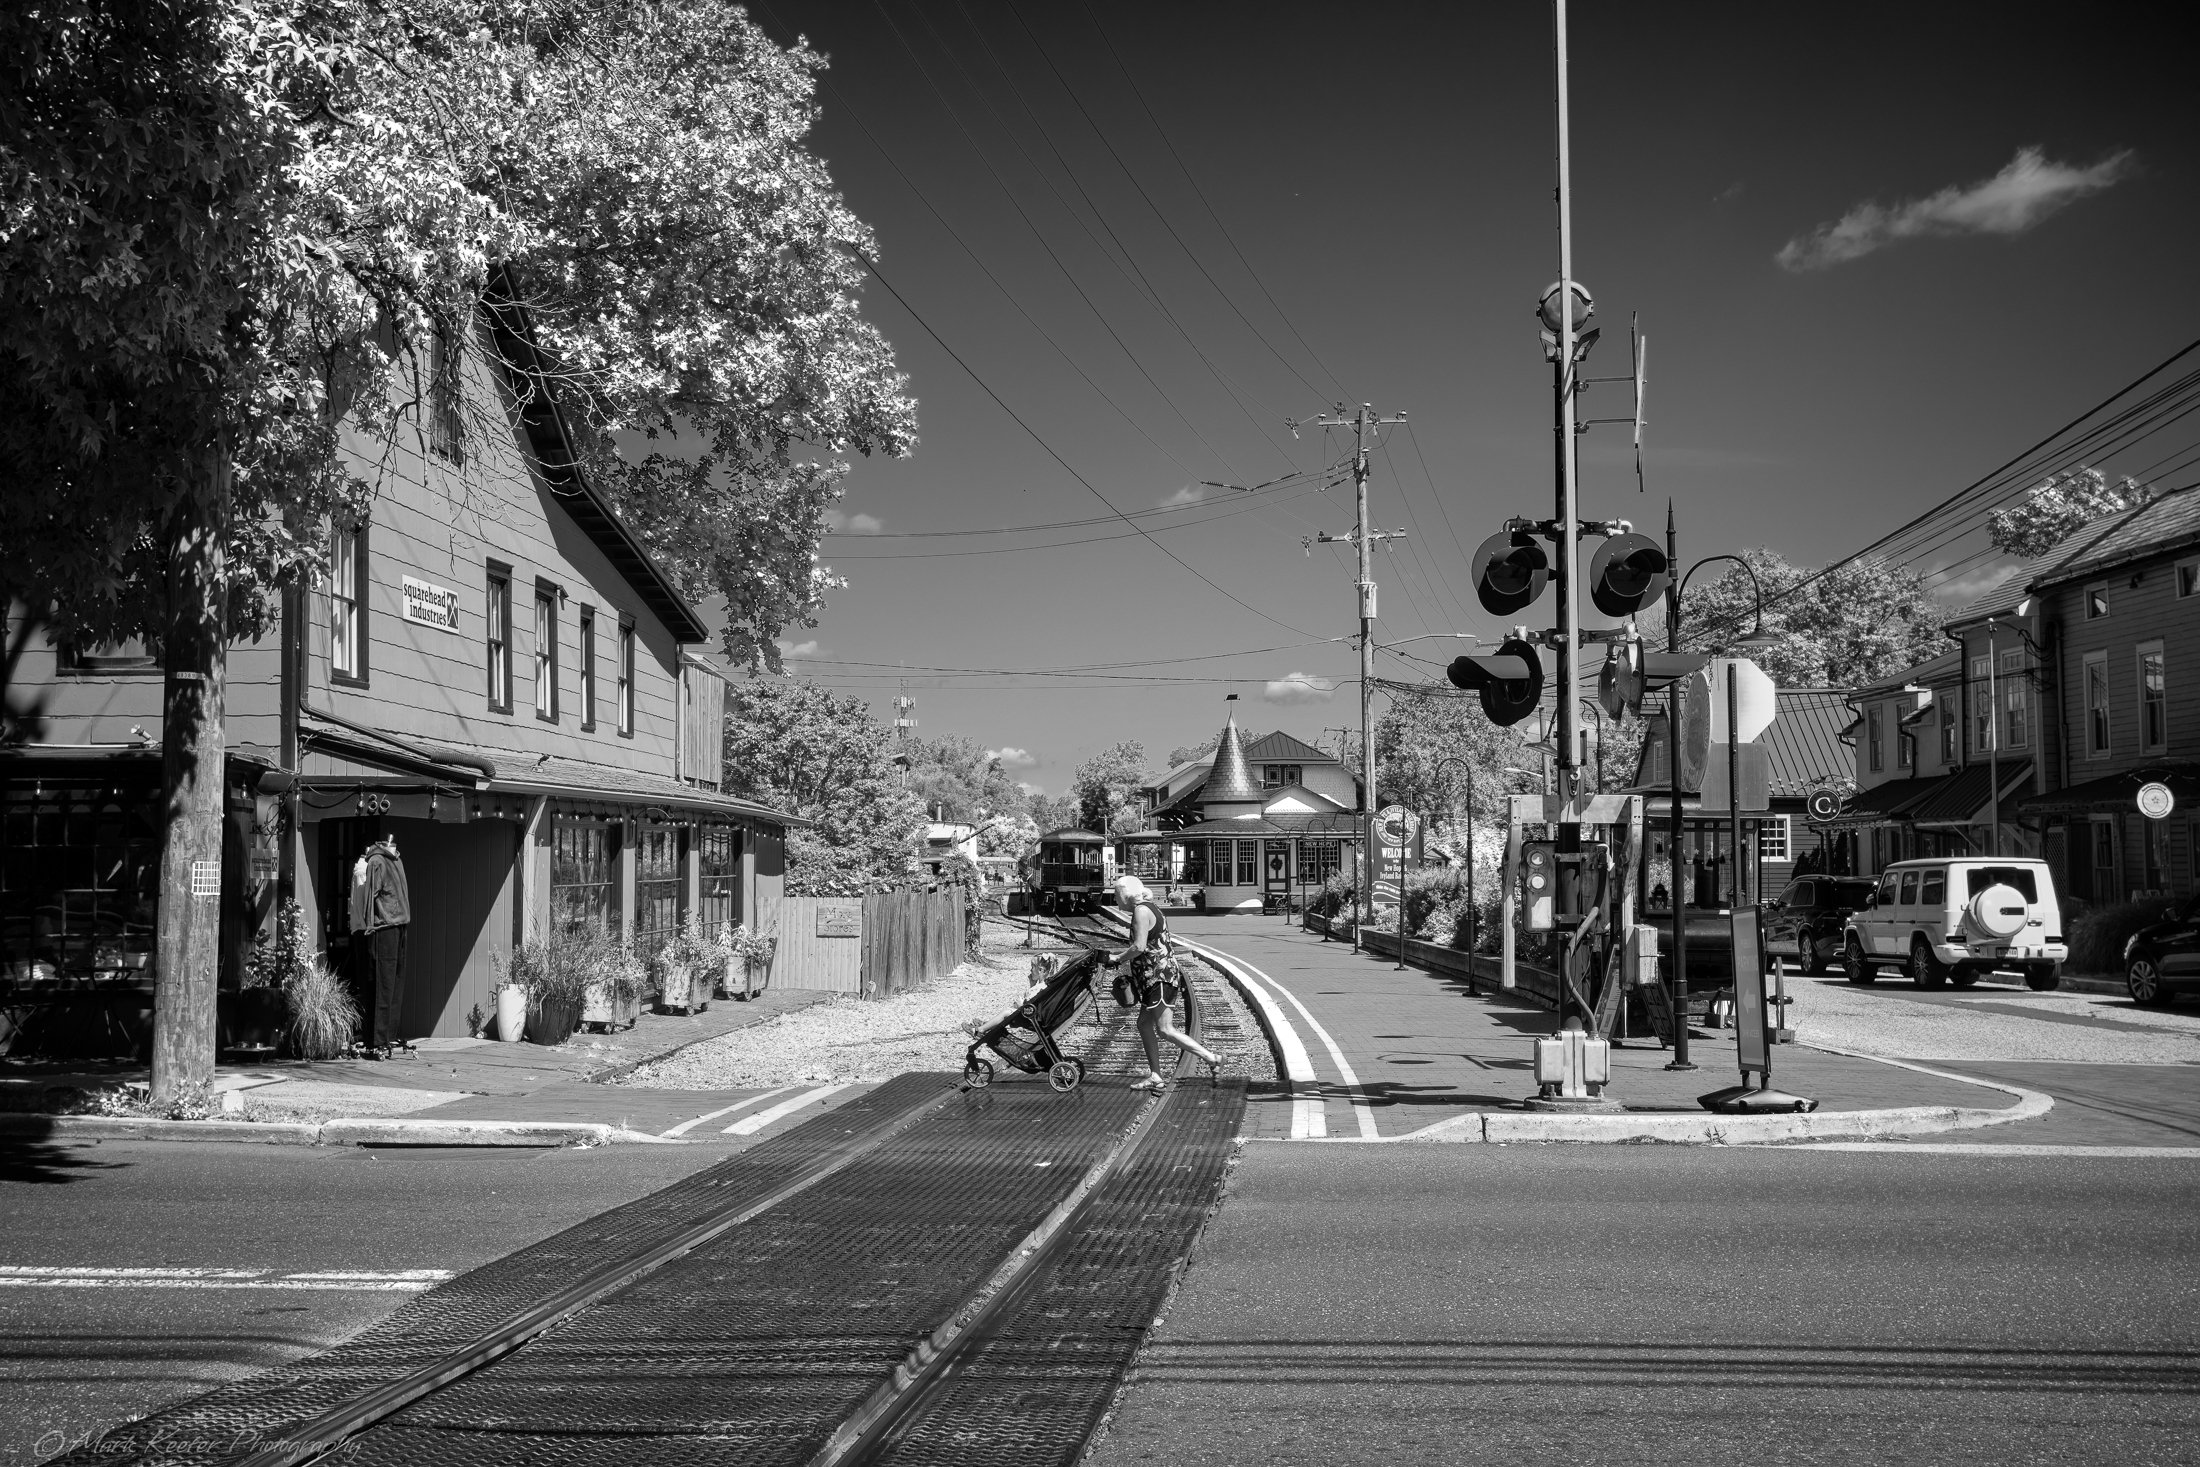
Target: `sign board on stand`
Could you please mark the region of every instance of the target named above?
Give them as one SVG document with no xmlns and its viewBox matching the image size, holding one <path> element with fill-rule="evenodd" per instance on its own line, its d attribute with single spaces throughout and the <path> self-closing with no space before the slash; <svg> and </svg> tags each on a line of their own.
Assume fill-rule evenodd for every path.
<svg viewBox="0 0 2200 1467">
<path fill-rule="evenodd" d="M 1770 676 L 1747 658 L 1719 658 L 1713 662 L 1710 704 L 1710 740 L 1715 744 L 1730 741 L 1727 726 L 1728 685 L 1731 678 L 1741 744 L 1752 743 L 1769 728 L 1777 716 L 1777 688 Z"/>
<path fill-rule="evenodd" d="M 1402 884 L 1407 861 L 1418 856 L 1421 837 L 1421 817 L 1402 805 L 1393 804 L 1383 807 L 1377 814 L 1375 834 L 1378 841 L 1372 895 L 1374 906 L 1380 907 L 1400 905 L 1402 897 Z"/>
</svg>

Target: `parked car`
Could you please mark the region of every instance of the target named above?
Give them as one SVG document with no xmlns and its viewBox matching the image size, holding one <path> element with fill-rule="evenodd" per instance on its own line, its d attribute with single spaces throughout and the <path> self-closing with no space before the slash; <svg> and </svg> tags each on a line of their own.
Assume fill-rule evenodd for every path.
<svg viewBox="0 0 2200 1467">
<path fill-rule="evenodd" d="M 2138 930 L 2127 941 L 2123 954 L 2128 991 L 2134 1002 L 2144 1006 L 2167 1006 L 2182 992 L 2200 989 L 2200 895 L 2193 896 L 2182 909 L 2166 908 L 2161 921 Z"/>
<path fill-rule="evenodd" d="M 1775 899 L 1765 904 L 1763 919 L 1767 954 L 1791 955 L 1801 959 L 1807 972 L 1814 974 L 1829 971 L 1840 959 L 1845 921 L 1854 912 L 1862 908 L 1877 886 L 1871 878 L 1814 875 L 1795 879 Z"/>
<path fill-rule="evenodd" d="M 2058 988 L 2068 951 L 2052 875 L 2044 860 L 1970 857 L 1904 861 L 1886 869 L 1867 903 L 1844 923 L 1844 958 L 1848 980 L 1862 985 L 1875 982 L 1881 967 L 1901 967 L 1922 988 L 1969 987 L 1988 971 L 2020 972 L 2029 988 L 2042 992 Z"/>
</svg>

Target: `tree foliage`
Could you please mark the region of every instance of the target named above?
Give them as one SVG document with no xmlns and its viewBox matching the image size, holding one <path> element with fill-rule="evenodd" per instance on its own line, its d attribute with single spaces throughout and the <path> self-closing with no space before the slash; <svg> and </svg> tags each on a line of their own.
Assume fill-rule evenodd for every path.
<svg viewBox="0 0 2200 1467">
<path fill-rule="evenodd" d="M 1476 699 L 1440 693 L 1397 695 L 1378 719 L 1374 732 L 1379 789 L 1430 820 L 1435 847 L 1462 855 L 1468 829 L 1475 831 L 1474 857 L 1485 866 L 1502 850 L 1506 795 L 1535 787 L 1536 781 L 1509 771 L 1536 767 L 1536 756 L 1518 727 L 1502 728 L 1490 723 Z"/>
<path fill-rule="evenodd" d="M 814 827 L 789 832 L 787 891 L 799 895 L 851 894 L 900 881 L 908 871 L 914 836 L 925 815 L 920 800 L 905 787 L 886 731 L 860 697 L 836 697 L 828 688 L 798 680 L 762 676 L 732 683 L 728 690 L 723 751 L 726 790 L 815 822 Z"/>
<path fill-rule="evenodd" d="M 1946 643 L 1940 629 L 1946 613 L 1916 573 L 1876 560 L 1852 561 L 1797 590 L 1811 570 L 1793 565 L 1770 548 L 1758 547 L 1739 552 L 1757 578 L 1731 565 L 1718 580 L 1691 584 L 1682 611 L 1682 644 L 1690 650 L 1728 656 L 1755 625 L 1757 583 L 1763 584 L 1765 630 L 1778 639 L 1775 646 L 1747 653 L 1782 687 L 1854 687 L 1881 678 L 1934 656 Z"/>
<path fill-rule="evenodd" d="M 1219 747 L 1219 733 L 1196 745 L 1178 746 L 1170 750 L 1163 761 L 1163 770 L 1174 769 L 1186 763 L 1211 756 Z"/>
<path fill-rule="evenodd" d="M 1142 744 L 1136 741 L 1117 742 L 1080 764 L 1073 773 L 1071 791 L 1078 803 L 1078 823 L 1082 828 L 1101 834 L 1125 834 L 1144 828 L 1144 811 L 1135 794 L 1145 778 L 1145 757 Z"/>
<path fill-rule="evenodd" d="M 900 751 L 909 759 L 908 786 L 925 808 L 945 820 L 976 824 L 996 816 L 1021 814 L 1027 810 L 1030 798 L 978 741 L 956 734 L 930 739 L 906 739 Z"/>
<path fill-rule="evenodd" d="M 2101 471 L 2083 465 L 2048 478 L 2018 501 L 1988 517 L 1989 538 L 1996 549 L 2028 559 L 2045 553 L 2087 522 L 2146 504 L 2156 491 L 2127 476 L 2112 486 Z"/>
</svg>

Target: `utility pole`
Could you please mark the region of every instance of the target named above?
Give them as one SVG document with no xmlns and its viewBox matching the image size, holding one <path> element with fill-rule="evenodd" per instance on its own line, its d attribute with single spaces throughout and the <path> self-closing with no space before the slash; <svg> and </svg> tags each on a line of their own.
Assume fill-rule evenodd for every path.
<svg viewBox="0 0 2200 1467">
<path fill-rule="evenodd" d="M 1571 217 L 1568 43 L 1566 0 L 1554 0 L 1556 85 L 1557 197 L 1560 263 L 1554 331 L 1558 339 L 1554 370 L 1554 430 L 1556 437 L 1556 516 L 1560 537 L 1553 560 L 1553 580 L 1557 582 L 1559 676 L 1556 794 L 1564 810 L 1570 810 L 1577 794 L 1579 764 L 1577 701 L 1580 695 L 1579 577 L 1575 574 L 1579 542 L 1576 428 L 1573 403 L 1577 374 Z M 1568 820 L 1557 827 L 1559 897 L 1562 911 L 1578 911 L 1578 879 L 1580 863 L 1562 858 L 1581 852 L 1581 825 Z"/>
<path fill-rule="evenodd" d="M 1358 919 L 1355 923 L 1355 949 L 1360 926 L 1373 919 L 1373 888 L 1377 845 L 1375 823 L 1376 800 L 1374 747 L 1372 737 L 1372 704 L 1374 683 L 1373 626 L 1377 613 L 1376 584 L 1372 577 L 1371 554 L 1373 541 L 1405 537 L 1405 531 L 1377 531 L 1370 528 L 1368 491 L 1370 430 L 1378 426 L 1404 424 L 1407 415 L 1380 416 L 1364 403 L 1348 417 L 1340 403 L 1337 415 L 1313 419 L 1314 426 L 1352 428 L 1355 434 L 1354 477 L 1356 496 L 1356 530 L 1340 537 L 1325 533 L 1309 538 L 1308 543 L 1354 542 L 1358 552 L 1358 603 L 1360 630 L 1361 796 L 1359 814 L 1363 845 Z"/>
<path fill-rule="evenodd" d="M 1688 988 L 1686 919 L 1685 915 L 1687 883 L 1682 866 L 1684 837 L 1681 766 L 1683 693 L 1681 679 L 1675 678 L 1667 689 L 1669 797 L 1670 801 L 1668 842 L 1673 938 L 1674 969 L 1670 987 L 1673 1018 L 1673 1059 L 1665 1068 L 1679 1072 L 1698 1068 L 1690 1059 L 1686 1009 Z M 1668 654 L 1680 653 L 1680 609 L 1677 574 L 1668 585 Z M 1666 551 L 1669 566 L 1677 567 L 1677 535 L 1673 505 L 1669 499 Z"/>
</svg>

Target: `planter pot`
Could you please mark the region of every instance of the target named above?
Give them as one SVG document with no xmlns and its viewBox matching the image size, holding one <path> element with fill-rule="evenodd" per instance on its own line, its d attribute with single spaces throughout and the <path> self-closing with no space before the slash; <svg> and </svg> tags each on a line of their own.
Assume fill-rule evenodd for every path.
<svg viewBox="0 0 2200 1467">
<path fill-rule="evenodd" d="M 581 1019 L 582 1003 L 576 999 L 538 999 L 528 1009 L 526 1037 L 528 1041 L 539 1045 L 554 1046 L 562 1043 L 578 1029 Z"/>
<path fill-rule="evenodd" d="M 519 1042 L 524 1036 L 528 1015 L 528 1001 L 526 991 L 517 985 L 507 985 L 496 992 L 496 1037 L 503 1042 Z"/>
<path fill-rule="evenodd" d="M 580 1018 L 581 1024 L 606 1030 L 631 1028 L 638 1020 L 641 1005 L 639 995 L 630 993 L 622 1001 L 607 984 L 591 984 L 587 989 Z"/>
<path fill-rule="evenodd" d="M 661 969 L 659 1008 L 665 1012 L 690 1014 L 700 1012 L 707 1004 L 710 994 L 711 979 L 706 967 L 666 964 Z"/>
</svg>

